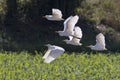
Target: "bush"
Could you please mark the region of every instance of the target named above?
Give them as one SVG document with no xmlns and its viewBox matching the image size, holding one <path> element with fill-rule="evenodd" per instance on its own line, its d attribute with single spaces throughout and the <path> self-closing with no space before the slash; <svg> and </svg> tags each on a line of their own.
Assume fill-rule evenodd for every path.
<svg viewBox="0 0 120 80">
<path fill-rule="evenodd" d="M 81 4 L 80 2 L 80 6 L 76 8 L 76 13 L 80 15 L 80 16 L 84 16 L 85 18 L 94 22 L 97 24 L 98 24 L 102 21 L 100 20 L 106 19 L 107 20 L 112 19 L 112 21 L 116 22 L 120 22 L 120 6 L 119 8 L 120 1 L 118 0 L 84 0 L 84 2 L 83 0 Z"/>
<path fill-rule="evenodd" d="M 4 20 L 6 12 L 6 0 L 0 0 L 0 24 L 3 24 L 4 22 Z"/>
</svg>

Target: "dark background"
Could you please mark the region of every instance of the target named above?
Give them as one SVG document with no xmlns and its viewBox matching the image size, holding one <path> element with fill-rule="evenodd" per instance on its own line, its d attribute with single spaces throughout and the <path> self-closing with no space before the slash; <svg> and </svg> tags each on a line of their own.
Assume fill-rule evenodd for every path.
<svg viewBox="0 0 120 80">
<path fill-rule="evenodd" d="M 97 0 L 89 0 L 91 1 L 85 0 L 1 0 L 0 3 L 0 46 L 1 50 L 14 50 L 12 51 L 20 50 L 24 50 L 33 51 L 37 50 L 41 51 L 44 50 L 45 46 L 43 45 L 48 44 L 52 44 L 64 47 L 66 50 L 71 51 L 86 51 L 90 50 L 85 47 L 86 46 L 91 44 L 95 44 L 95 37 L 98 33 L 102 32 L 105 35 L 106 39 L 106 47 L 111 51 L 120 51 L 120 13 L 120 6 L 119 8 L 120 1 L 118 0 L 110 1 L 112 0 L 107 0 L 101 1 L 103 0 L 98 0 L 98 2 L 94 2 Z M 63 18 L 65 19 L 70 16 L 73 15 L 79 15 L 80 19 L 76 25 L 80 26 L 83 31 L 83 37 L 81 41 L 84 45 L 82 47 L 74 46 L 65 44 L 62 40 L 66 38 L 65 37 L 61 37 L 56 34 L 55 31 L 64 29 L 63 28 L 63 21 L 49 21 L 41 17 L 47 14 L 51 14 L 52 7 L 53 8 L 57 8 L 61 10 L 63 14 Z M 99 29 L 95 27 L 99 25 Z"/>
</svg>

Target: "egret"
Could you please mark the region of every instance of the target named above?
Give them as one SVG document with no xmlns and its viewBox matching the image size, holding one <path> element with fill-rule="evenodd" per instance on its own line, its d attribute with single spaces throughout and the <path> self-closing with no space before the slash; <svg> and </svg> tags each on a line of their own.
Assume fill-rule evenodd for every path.
<svg viewBox="0 0 120 80">
<path fill-rule="evenodd" d="M 46 47 L 47 45 L 48 49 L 44 56 L 43 57 L 45 63 L 49 63 L 56 59 L 60 54 L 64 53 L 65 50 L 61 47 L 53 45 L 47 44 Z"/>
<path fill-rule="evenodd" d="M 64 27 L 63 31 L 56 31 L 56 33 L 57 33 L 61 36 L 68 36 L 66 37 L 71 36 L 75 37 L 73 36 L 74 32 L 74 28 L 77 22 L 78 22 L 79 16 L 77 15 L 73 16 L 71 16 L 67 18 L 64 22 Z"/>
<path fill-rule="evenodd" d="M 76 26 L 74 30 L 74 36 L 77 36 L 75 37 L 71 36 L 69 36 L 69 40 L 65 39 L 67 40 L 62 40 L 64 41 L 68 44 L 75 45 L 80 45 L 81 47 L 82 44 L 80 42 L 81 39 L 83 35 L 82 36 L 82 31 L 80 27 L 78 26 Z M 76 38 L 77 37 L 80 37 L 78 38 L 80 39 Z"/>
<path fill-rule="evenodd" d="M 87 46 L 88 47 L 92 49 L 92 50 L 101 51 L 108 50 L 104 47 L 106 46 L 105 42 L 105 38 L 103 34 L 101 33 L 99 33 L 96 37 L 96 43 L 93 47 L 93 45 Z"/>
<path fill-rule="evenodd" d="M 52 15 L 48 15 L 42 16 L 48 20 L 55 21 L 59 21 L 64 20 L 62 17 L 62 12 L 58 9 L 52 9 Z"/>
</svg>

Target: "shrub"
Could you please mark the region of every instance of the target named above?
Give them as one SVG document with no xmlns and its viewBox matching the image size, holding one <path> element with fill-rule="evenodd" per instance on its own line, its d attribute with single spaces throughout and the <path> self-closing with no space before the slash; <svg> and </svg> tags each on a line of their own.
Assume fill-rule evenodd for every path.
<svg viewBox="0 0 120 80">
<path fill-rule="evenodd" d="M 83 0 L 81 4 L 80 2 L 80 6 L 75 9 L 77 10 L 75 10 L 77 14 L 81 15 L 79 16 L 84 16 L 85 18 L 94 22 L 97 24 L 98 24 L 102 21 L 100 20 L 106 19 L 107 20 L 112 19 L 112 21 L 116 22 L 120 22 L 120 6 L 119 8 L 120 1 L 118 0 L 84 0 L 84 2 Z"/>
</svg>

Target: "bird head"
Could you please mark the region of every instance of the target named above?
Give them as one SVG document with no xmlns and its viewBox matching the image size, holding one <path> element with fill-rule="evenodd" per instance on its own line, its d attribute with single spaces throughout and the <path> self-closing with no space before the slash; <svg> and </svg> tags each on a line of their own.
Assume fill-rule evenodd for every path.
<svg viewBox="0 0 120 80">
<path fill-rule="evenodd" d="M 48 47 L 52 45 L 50 44 L 46 44 L 47 45 L 44 45 Z"/>
<path fill-rule="evenodd" d="M 69 43 L 69 41 L 70 40 L 67 39 L 63 40 L 64 42 Z"/>
<path fill-rule="evenodd" d="M 85 47 L 91 48 L 94 46 L 92 45 L 90 45 L 88 46 Z"/>
<path fill-rule="evenodd" d="M 45 16 L 42 16 L 42 18 L 46 18 L 46 14 Z"/>
<path fill-rule="evenodd" d="M 79 43 L 80 47 L 82 44 L 83 43 Z"/>
<path fill-rule="evenodd" d="M 63 31 L 54 31 L 57 33 L 61 36 L 63 36 Z"/>
</svg>

